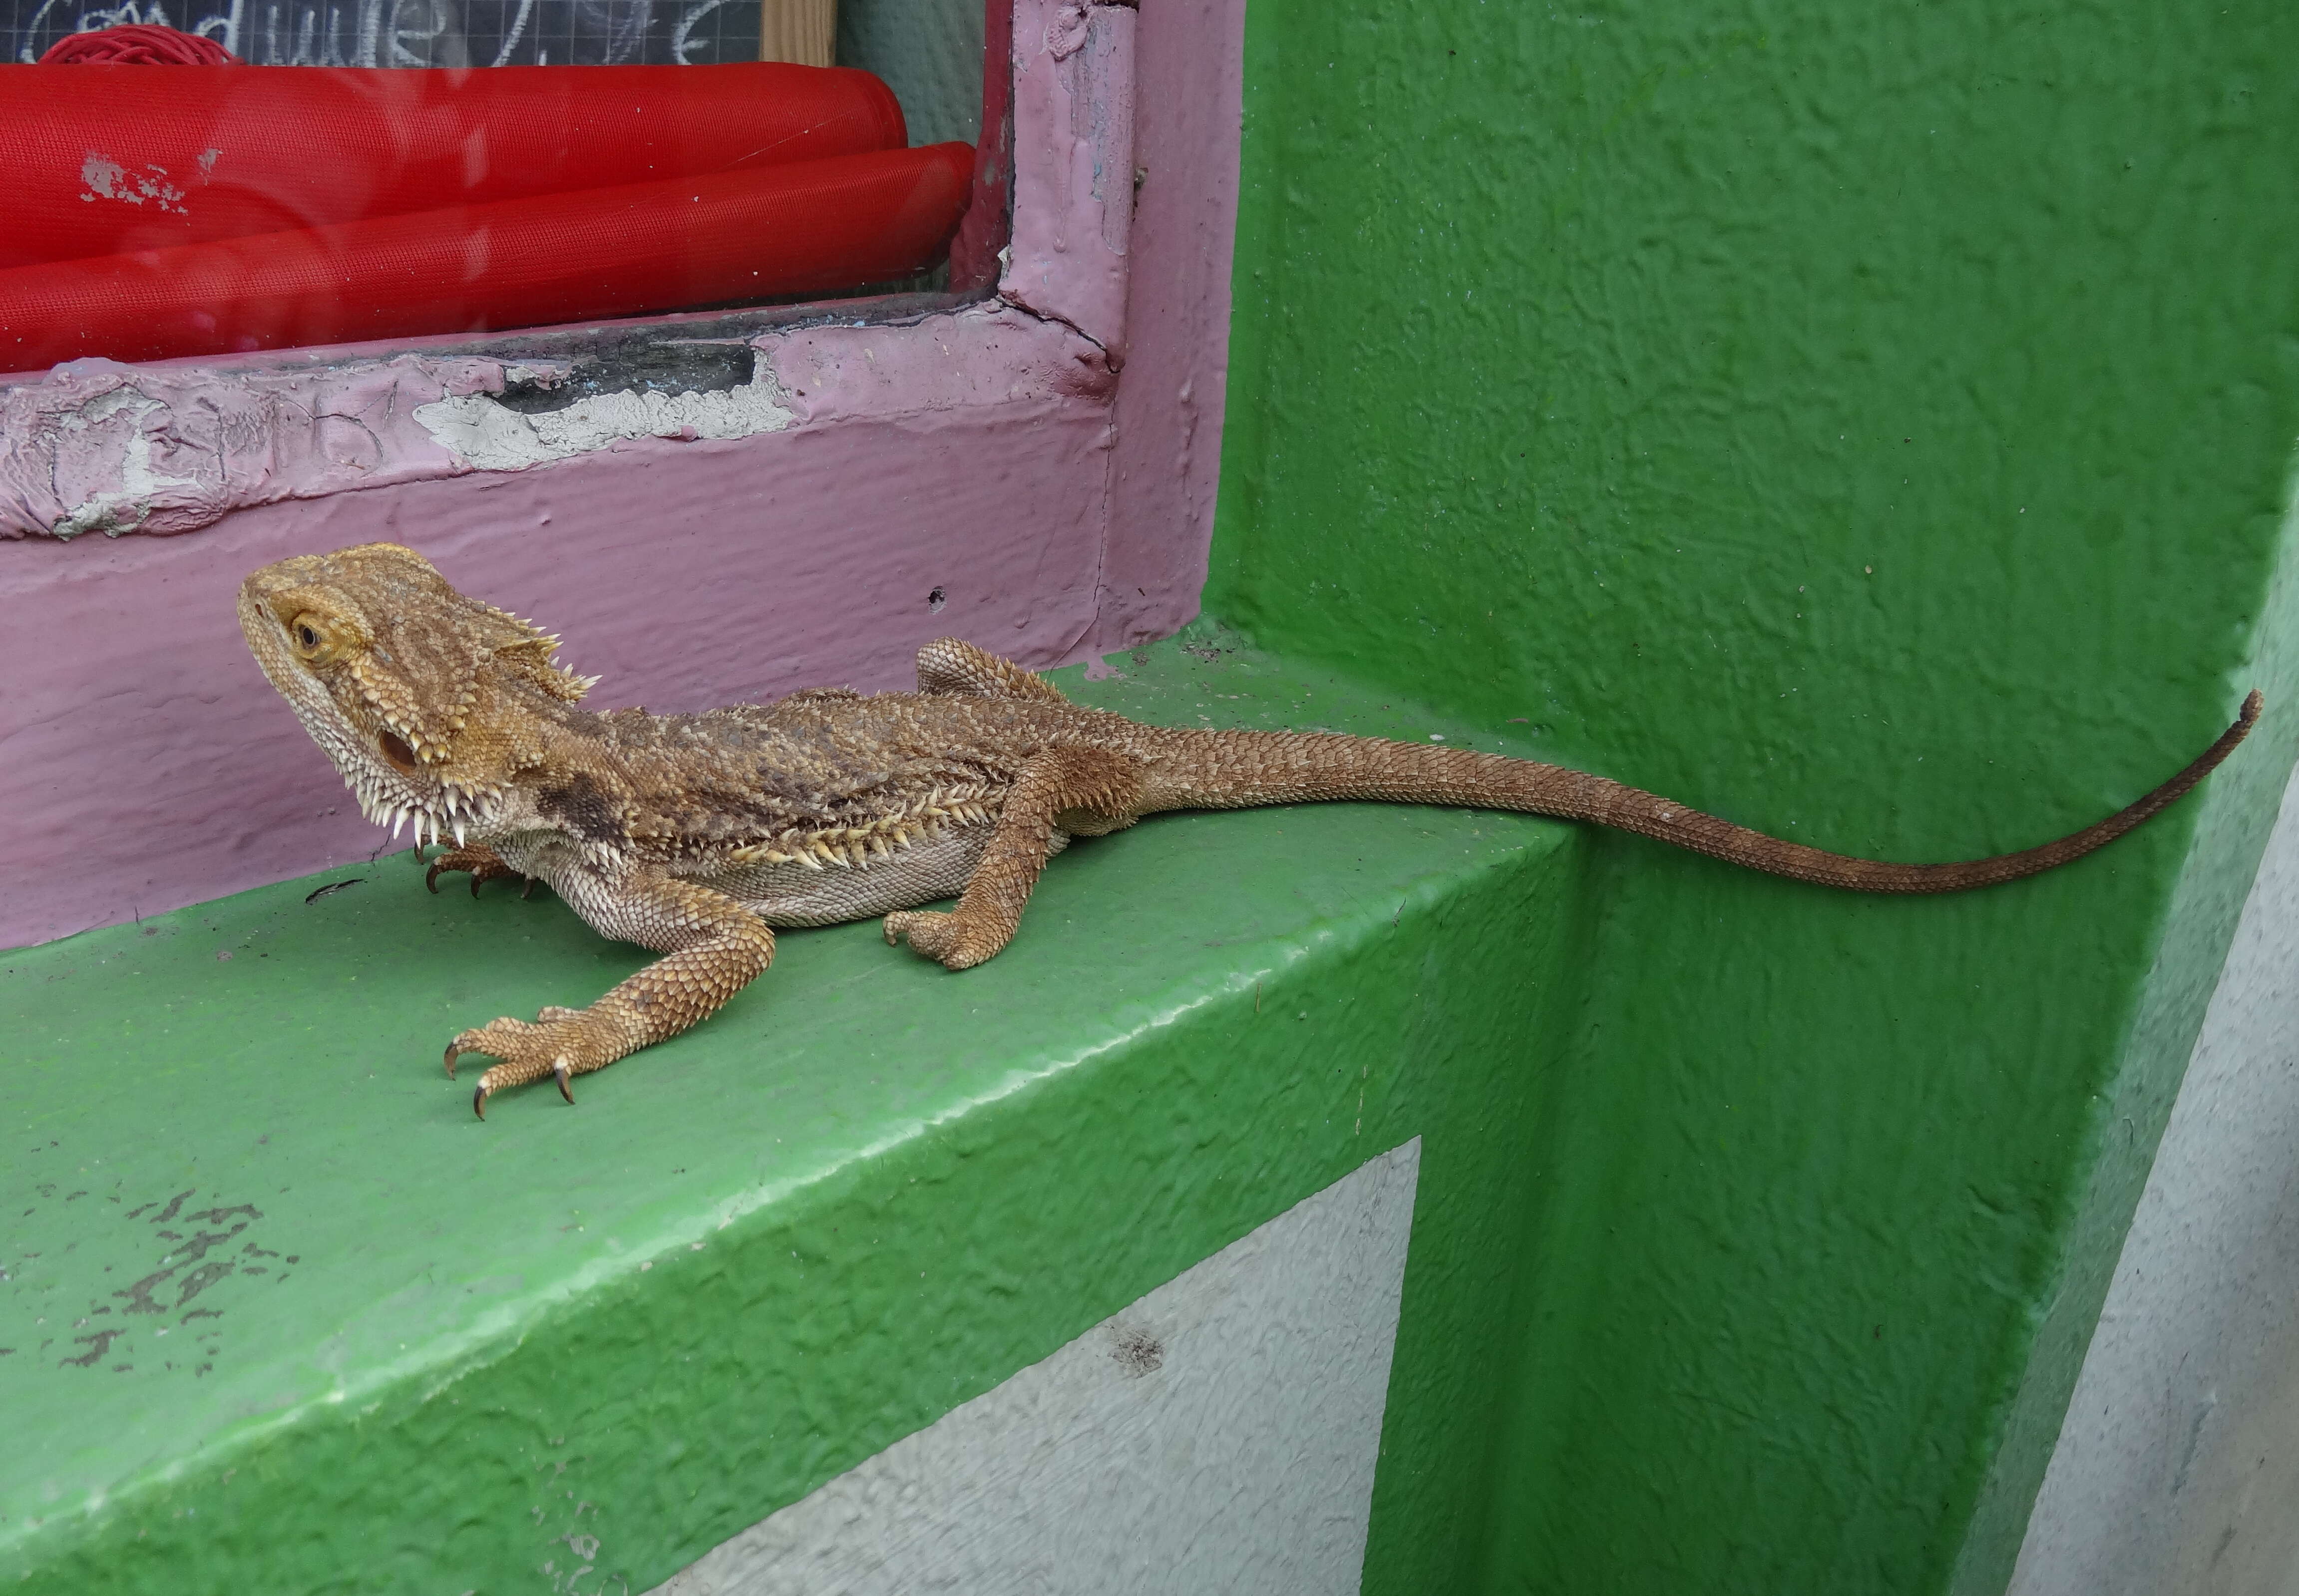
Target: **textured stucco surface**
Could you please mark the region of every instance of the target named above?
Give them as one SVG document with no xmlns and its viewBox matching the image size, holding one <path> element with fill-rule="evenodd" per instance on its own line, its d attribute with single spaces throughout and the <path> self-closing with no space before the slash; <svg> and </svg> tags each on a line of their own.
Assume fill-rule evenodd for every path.
<svg viewBox="0 0 2299 1596">
<path fill-rule="evenodd" d="M 1037 1596 L 1353 1595 L 1357 1592 L 1422 1151 L 1418 1138 L 1371 1161 L 1142 1297 L 1053 1354 L 727 1542 L 657 1589 L 656 1596 L 884 1596 L 1022 1590 Z"/>
<path fill-rule="evenodd" d="M 2190 759 L 2256 685 L 2270 706 L 2261 731 L 2183 811 L 2076 867 L 2000 891 L 1925 903 L 1826 895 L 1610 835 L 1589 839 L 1586 988 L 1524 1159 L 1536 1175 L 1506 1434 L 1470 1545 L 1389 1500 L 1396 1454 L 1376 1488 L 1367 1591 L 2000 1593 L 2299 741 L 2287 484 L 2299 419 L 2299 266 L 2285 221 L 2299 109 L 2285 7 L 2241 4 L 2207 17 L 1951 0 L 1914 9 L 1788 4 L 1529 5 L 1256 0 L 1249 12 L 1230 393 L 1208 609 L 1282 653 L 1336 661 L 1522 731 L 1537 750 L 1788 837 L 1888 860 L 1950 860 L 2039 842 L 2110 811 Z"/>
<path fill-rule="evenodd" d="M 2299 1589 L 2299 781 L 2287 794 L 2123 1250 L 2021 1551 L 2011 1596 L 2278 1596 Z"/>
</svg>

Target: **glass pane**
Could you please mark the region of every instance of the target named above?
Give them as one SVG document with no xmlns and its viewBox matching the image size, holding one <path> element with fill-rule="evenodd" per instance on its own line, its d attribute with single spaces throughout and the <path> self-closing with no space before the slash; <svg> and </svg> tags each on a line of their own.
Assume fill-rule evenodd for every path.
<svg viewBox="0 0 2299 1596">
<path fill-rule="evenodd" d="M 855 0 L 838 31 L 829 0 L 776 0 L 762 26 L 760 0 L 247 0 L 176 16 L 160 3 L 75 10 L 58 0 L 0 0 L 0 151 L 12 199 L 0 238 L 0 371 L 25 371 L 92 354 L 132 361 L 476 332 L 940 287 L 950 239 L 974 193 L 984 25 L 979 0 Z M 758 54 L 812 37 L 886 69 L 760 62 Z M 901 85 L 940 136 L 925 139 L 888 79 Z"/>
</svg>

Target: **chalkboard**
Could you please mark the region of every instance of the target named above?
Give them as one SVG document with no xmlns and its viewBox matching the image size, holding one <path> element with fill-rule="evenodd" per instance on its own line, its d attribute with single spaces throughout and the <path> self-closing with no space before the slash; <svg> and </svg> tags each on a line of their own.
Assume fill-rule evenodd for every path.
<svg viewBox="0 0 2299 1596">
<path fill-rule="evenodd" d="M 111 7 L 76 0 L 0 0 L 0 59 L 29 62 L 68 34 L 128 23 L 161 23 L 212 37 L 249 62 L 260 65 L 444 67 L 544 64 L 706 64 L 757 59 L 759 37 L 759 0 L 122 0 Z"/>
</svg>

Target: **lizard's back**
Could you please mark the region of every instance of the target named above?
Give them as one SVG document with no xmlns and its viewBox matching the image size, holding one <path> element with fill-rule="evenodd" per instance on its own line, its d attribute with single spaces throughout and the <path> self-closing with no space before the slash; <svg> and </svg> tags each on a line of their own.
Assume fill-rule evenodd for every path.
<svg viewBox="0 0 2299 1596">
<path fill-rule="evenodd" d="M 636 710 L 568 716 L 571 728 L 597 738 L 597 771 L 557 770 L 535 793 L 539 817 L 576 835 L 627 831 L 634 854 L 735 898 L 773 926 L 836 924 L 958 895 L 972 876 L 1017 775 L 1031 757 L 1048 746 L 1135 744 L 1144 730 L 1114 715 L 1065 703 L 1004 697 L 813 689 L 760 705 L 738 705 L 688 715 L 654 715 Z M 512 845 L 505 859 L 547 878 L 556 875 L 544 847 Z M 617 817 L 599 813 L 606 788 L 615 788 Z M 1066 846 L 1069 834 L 1058 828 L 1051 849 Z"/>
</svg>

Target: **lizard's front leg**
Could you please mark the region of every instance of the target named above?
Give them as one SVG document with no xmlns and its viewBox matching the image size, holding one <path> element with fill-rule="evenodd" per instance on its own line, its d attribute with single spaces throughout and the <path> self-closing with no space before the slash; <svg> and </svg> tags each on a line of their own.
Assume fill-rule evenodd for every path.
<svg viewBox="0 0 2299 1596">
<path fill-rule="evenodd" d="M 476 1052 L 502 1060 L 482 1074 L 474 1094 L 474 1110 L 483 1118 L 485 1103 L 494 1092 L 552 1076 L 571 1104 L 570 1079 L 681 1032 L 711 1014 L 771 964 L 775 943 L 769 928 L 735 900 L 701 885 L 647 869 L 611 883 L 591 882 L 571 895 L 583 917 L 603 934 L 639 943 L 668 955 L 627 978 L 585 1009 L 545 1008 L 534 1024 L 505 1017 L 459 1035 L 445 1051 L 446 1071 L 452 1077 L 459 1054 Z"/>
<path fill-rule="evenodd" d="M 1125 754 L 1094 747 L 1056 747 L 1030 756 L 1004 800 L 991 837 L 954 912 L 902 910 L 886 916 L 883 930 L 889 944 L 907 938 L 914 950 L 955 970 L 967 968 L 996 955 L 1014 935 L 1019 919 L 1050 853 L 1058 819 L 1068 815 L 1073 832 L 1098 834 L 1129 824 L 1136 818 L 1141 776 L 1140 764 Z"/>
<path fill-rule="evenodd" d="M 418 864 L 427 863 L 426 885 L 435 894 L 438 892 L 436 882 L 440 873 L 469 872 L 471 894 L 477 898 L 482 882 L 522 874 L 503 861 L 492 849 L 481 844 L 466 844 L 449 848 L 436 858 L 425 861 L 419 844 L 416 852 Z"/>
</svg>

